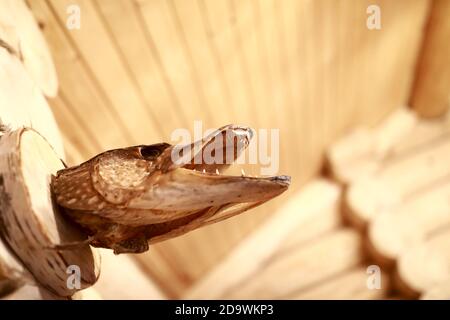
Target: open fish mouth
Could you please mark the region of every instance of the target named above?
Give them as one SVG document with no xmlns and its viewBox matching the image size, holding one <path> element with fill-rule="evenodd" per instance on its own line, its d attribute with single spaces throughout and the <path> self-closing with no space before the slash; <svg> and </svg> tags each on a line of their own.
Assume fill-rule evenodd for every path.
<svg viewBox="0 0 450 320">
<path fill-rule="evenodd" d="M 260 205 L 286 191 L 290 184 L 290 177 L 282 175 L 278 176 L 260 177 L 247 176 L 243 171 L 241 175 L 228 175 L 224 173 L 249 145 L 254 133 L 251 128 L 234 125 L 229 125 L 216 130 L 204 138 L 189 145 L 182 146 L 163 143 L 151 145 L 143 145 L 106 151 L 77 166 L 61 170 L 52 179 L 51 188 L 56 201 L 68 216 L 82 227 L 90 237 L 90 243 L 95 246 L 113 249 L 115 253 L 138 253 L 148 250 L 148 244 L 175 237 L 205 225 L 223 220 Z"/>
<path fill-rule="evenodd" d="M 154 208 L 160 210 L 194 210 L 204 208 L 208 206 L 220 206 L 229 204 L 246 203 L 251 207 L 255 204 L 264 202 L 284 192 L 290 186 L 290 177 L 286 175 L 262 177 L 247 176 L 243 170 L 240 175 L 227 175 L 226 171 L 249 145 L 254 134 L 252 128 L 234 125 L 229 125 L 218 129 L 201 140 L 186 146 L 170 146 L 162 153 L 160 161 L 164 172 L 158 179 L 157 186 L 142 195 L 139 200 L 131 202 L 131 206 Z"/>
</svg>

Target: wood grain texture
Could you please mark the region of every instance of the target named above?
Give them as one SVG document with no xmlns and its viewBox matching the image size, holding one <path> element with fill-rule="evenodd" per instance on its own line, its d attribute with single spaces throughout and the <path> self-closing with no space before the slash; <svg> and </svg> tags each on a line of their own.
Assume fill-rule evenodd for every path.
<svg viewBox="0 0 450 320">
<path fill-rule="evenodd" d="M 417 67 L 414 86 L 412 92 L 410 103 L 413 108 L 421 115 L 425 117 L 435 117 L 444 114 L 450 106 L 450 68 L 449 64 L 450 48 L 450 44 L 448 40 L 450 37 L 450 22 L 448 18 L 450 14 L 450 2 L 445 0 L 433 0 L 431 6 L 426 28 L 420 56 Z"/>
<path fill-rule="evenodd" d="M 135 143 L 152 143 L 169 140 L 172 130 L 182 127 L 192 130 L 194 120 L 202 120 L 205 128 L 224 125 L 229 122 L 240 123 L 258 128 L 280 128 L 280 171 L 293 176 L 292 191 L 274 203 L 245 215 L 153 247 L 148 254 L 138 258 L 143 267 L 173 296 L 178 296 L 210 270 L 246 235 L 266 219 L 320 168 L 323 151 L 330 142 L 355 123 L 374 124 L 390 111 L 407 102 L 428 5 L 428 1 L 330 1 L 220 0 L 164 1 L 128 0 L 106 1 L 74 1 L 81 7 L 81 30 L 67 30 L 66 25 L 68 0 L 28 1 L 40 25 L 54 57 L 60 82 L 59 99 L 51 102 L 66 141 L 70 141 L 70 151 L 85 160 L 97 152 Z M 367 6 L 376 3 L 382 8 L 382 30 L 367 30 Z"/>
</svg>

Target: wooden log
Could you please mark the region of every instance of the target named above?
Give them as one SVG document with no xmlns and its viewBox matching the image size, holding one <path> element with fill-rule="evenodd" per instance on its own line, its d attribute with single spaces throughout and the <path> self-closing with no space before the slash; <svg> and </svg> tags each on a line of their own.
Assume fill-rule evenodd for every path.
<svg viewBox="0 0 450 320">
<path fill-rule="evenodd" d="M 229 290 L 240 285 L 248 279 L 253 277 L 260 269 L 285 243 L 293 233 L 301 233 L 314 225 L 318 226 L 318 233 L 324 229 L 319 223 L 315 223 L 316 219 L 321 219 L 325 212 L 330 211 L 336 212 L 336 208 L 339 206 L 340 188 L 336 185 L 326 180 L 315 180 L 306 186 L 302 191 L 295 195 L 275 214 L 249 236 L 213 270 L 202 278 L 188 291 L 184 297 L 189 299 L 220 298 L 227 297 Z M 308 230 L 310 237 L 304 237 L 301 241 L 313 238 L 317 234 Z M 291 243 L 299 243 L 298 239 Z"/>
<path fill-rule="evenodd" d="M 10 52 L 23 62 L 25 68 L 42 92 L 46 95 L 51 97 L 56 96 L 58 87 L 56 72 L 50 53 L 44 38 L 40 31 L 39 27 L 32 14 L 23 0 L 2 0 L 0 4 L 0 43 L 3 42 L 8 47 Z"/>
<path fill-rule="evenodd" d="M 398 142 L 405 139 L 415 126 L 417 122 L 416 115 L 404 106 L 391 114 L 377 126 L 373 128 L 363 127 L 356 128 L 333 144 L 331 146 L 326 153 L 327 164 L 334 178 L 341 183 L 345 185 L 355 180 L 366 176 L 374 172 L 378 169 L 381 160 L 392 152 Z"/>
<path fill-rule="evenodd" d="M 384 166 L 388 163 L 405 156 L 425 146 L 429 143 L 447 134 L 450 130 L 450 112 L 443 117 L 432 119 L 418 119 L 416 115 L 408 109 L 401 108 L 390 115 L 375 128 L 359 127 L 353 130 L 331 145 L 331 147 L 327 150 L 326 157 L 328 169 L 334 179 L 345 185 L 349 184 L 377 173 Z"/>
<path fill-rule="evenodd" d="M 16 289 L 22 285 L 25 277 L 26 278 L 30 279 L 30 276 L 23 266 L 17 259 L 10 251 L 5 244 L 1 238 L 0 240 L 0 297 Z"/>
<path fill-rule="evenodd" d="M 350 186 L 345 196 L 345 213 L 347 218 L 355 226 L 359 228 L 365 228 L 370 219 L 383 212 L 391 211 L 414 197 L 423 190 L 441 182 L 450 176 L 450 168 L 447 163 L 450 156 L 450 144 L 449 133 L 429 143 L 425 146 L 387 163 L 374 174 L 366 178 L 358 180 Z"/>
<path fill-rule="evenodd" d="M 428 289 L 421 295 L 420 299 L 425 300 L 450 300 L 450 277 L 449 279 L 433 286 Z"/>
<path fill-rule="evenodd" d="M 315 240 L 333 230 L 335 230 L 342 226 L 341 203 L 341 198 L 340 196 L 334 204 L 315 213 L 313 217 L 307 222 L 307 227 L 301 228 L 300 232 L 293 232 L 288 235 L 279 248 L 278 253 L 283 253 L 284 251 L 288 251 Z"/>
<path fill-rule="evenodd" d="M 59 157 L 45 139 L 34 130 L 25 128 L 5 133 L 0 138 L 0 211 L 2 237 L 9 247 L 31 273 L 39 284 L 53 293 L 63 297 L 70 297 L 78 290 L 92 285 L 96 281 L 99 274 L 99 263 L 93 250 L 86 244 L 80 244 L 68 250 L 56 250 L 55 246 L 84 241 L 85 237 L 59 214 L 58 210 L 54 205 L 50 190 L 50 183 L 51 175 L 64 166 Z M 75 266 L 79 268 L 80 287 L 68 285 L 69 266 Z"/>
<path fill-rule="evenodd" d="M 25 126 L 33 128 L 46 138 L 58 154 L 59 158 L 64 159 L 64 148 L 57 124 L 49 107 L 42 93 L 31 78 L 20 61 L 5 49 L 0 47 L 0 119 L 2 123 L 12 129 L 17 129 Z"/>
<path fill-rule="evenodd" d="M 393 267 L 399 255 L 408 248 L 421 243 L 425 241 L 426 237 L 446 225 L 450 225 L 450 188 L 450 177 L 441 184 L 425 190 L 392 212 L 383 213 L 370 223 L 368 235 L 370 243 L 371 252 L 376 261 L 386 267 Z"/>
<path fill-rule="evenodd" d="M 430 9 L 430 13 L 422 46 L 422 51 L 417 65 L 415 81 L 411 96 L 411 105 L 421 116 L 428 117 L 435 117 L 444 114 L 448 109 L 450 105 L 450 68 L 449 64 L 450 48 L 450 22 L 448 18 L 450 15 L 450 2 L 447 0 L 433 0 Z"/>
<path fill-rule="evenodd" d="M 42 287 L 30 284 L 26 284 L 18 288 L 18 289 L 2 298 L 2 300 L 63 300 L 68 299 L 57 295 L 54 293 Z"/>
<path fill-rule="evenodd" d="M 450 229 L 448 225 L 437 232 L 428 236 L 428 240 L 406 250 L 401 255 L 398 260 L 398 265 L 396 277 L 396 285 L 400 291 L 409 297 L 416 298 L 438 285 L 443 283 L 450 279 Z M 447 286 L 445 290 L 450 290 Z"/>
<path fill-rule="evenodd" d="M 229 290 L 224 298 L 233 299 L 287 299 L 337 276 L 360 265 L 363 261 L 362 248 L 362 240 L 359 233 L 349 228 L 343 228 L 324 235 L 319 239 L 278 256 L 269 264 L 261 268 L 245 281 Z"/>
<path fill-rule="evenodd" d="M 290 299 L 326 299 L 330 300 L 339 299 L 385 299 L 387 296 L 390 289 L 390 280 L 388 274 L 384 273 L 381 274 L 381 284 L 380 288 L 371 288 L 367 285 L 367 281 L 370 275 L 367 271 L 366 267 L 359 266 L 355 268 L 338 275 L 319 284 L 310 289 L 305 290 L 301 292 L 288 297 Z"/>
</svg>

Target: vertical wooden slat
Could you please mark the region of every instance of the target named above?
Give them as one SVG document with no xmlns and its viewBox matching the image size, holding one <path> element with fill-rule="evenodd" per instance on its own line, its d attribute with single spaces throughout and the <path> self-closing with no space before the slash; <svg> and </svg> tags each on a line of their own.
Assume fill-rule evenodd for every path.
<svg viewBox="0 0 450 320">
<path fill-rule="evenodd" d="M 120 52 L 121 59 L 130 74 L 130 78 L 139 94 L 145 102 L 146 107 L 152 111 L 153 115 L 157 117 L 157 123 L 159 130 L 162 134 L 161 139 L 168 140 L 172 131 L 187 124 L 182 107 L 167 84 L 158 56 L 153 45 L 147 40 L 145 27 L 139 17 L 138 7 L 131 1 L 119 0 L 117 1 L 95 1 L 93 2 L 103 21 L 110 34 L 111 39 L 115 44 L 116 50 Z M 144 131 L 148 131 L 147 127 Z"/>
<path fill-rule="evenodd" d="M 119 119 L 112 114 L 96 89 L 92 75 L 87 69 L 86 64 L 81 58 L 74 43 L 70 42 L 57 19 L 45 1 L 30 1 L 30 5 L 37 19 L 43 26 L 43 32 L 47 39 L 57 67 L 57 72 L 60 85 L 60 90 L 72 105 L 78 112 L 84 123 L 90 127 L 92 131 L 97 133 L 97 137 L 102 144 L 102 148 L 111 148 L 126 144 L 127 138 L 122 134 L 121 125 Z M 60 126 L 64 128 L 64 122 L 60 122 Z"/>
<path fill-rule="evenodd" d="M 244 90 L 245 86 L 243 76 L 236 46 L 234 30 L 235 21 L 230 12 L 230 7 L 228 1 L 220 0 L 215 2 L 202 0 L 205 8 L 205 14 L 211 28 L 211 37 L 218 52 L 222 63 L 224 67 L 225 77 L 232 92 L 231 96 L 236 113 L 236 118 L 232 120 L 237 123 L 243 123 L 250 126 L 255 125 L 251 112 L 251 108 L 249 102 L 248 93 Z"/>
<path fill-rule="evenodd" d="M 66 149 L 68 143 L 71 145 L 85 156 L 93 156 L 102 151 L 101 143 L 98 140 L 98 138 L 91 127 L 83 121 L 77 109 L 72 106 L 65 96 L 63 92 L 60 92 L 58 96 L 48 100 L 57 121 L 63 122 L 65 127 L 64 132 L 64 141 Z"/>
<path fill-rule="evenodd" d="M 160 137 L 159 125 L 152 110 L 148 107 L 137 89 L 129 71 L 123 63 L 123 59 L 117 49 L 94 6 L 92 1 L 77 1 L 78 5 L 82 14 L 82 24 L 79 30 L 68 30 L 65 26 L 67 18 L 66 8 L 72 3 L 71 1 L 58 0 L 49 2 L 50 6 L 68 40 L 75 43 L 83 60 L 92 74 L 96 88 L 112 114 L 119 119 L 125 136 L 131 143 L 143 143 L 149 140 L 157 141 Z M 136 129 L 142 122 L 151 129 L 146 132 Z"/>
<path fill-rule="evenodd" d="M 182 108 L 185 112 L 188 122 L 186 125 L 190 128 L 195 120 L 202 120 L 207 128 L 209 127 L 213 118 L 212 112 L 208 107 L 204 98 L 204 88 L 199 86 L 197 71 L 189 59 L 189 53 L 186 52 L 186 48 L 183 44 L 175 22 L 169 7 L 169 3 L 165 1 L 138 1 L 139 10 L 145 23 L 145 27 L 157 50 L 165 50 L 159 53 L 162 63 L 173 88 L 177 95 Z"/>
<path fill-rule="evenodd" d="M 202 36 L 204 34 L 196 5 L 185 1 L 177 1 L 171 0 L 166 2 L 168 3 L 168 9 L 172 18 L 174 26 L 180 40 L 182 50 L 191 70 L 191 75 L 202 109 L 209 117 L 210 126 L 221 126 L 224 124 L 219 121 L 225 121 L 230 118 L 222 99 L 217 99 L 221 94 L 217 79 L 215 79 L 214 74 L 215 70 L 211 66 L 212 63 L 210 55 L 203 51 L 205 48 L 203 44 L 205 40 Z M 199 39 L 195 38 L 198 36 L 202 37 Z"/>
</svg>

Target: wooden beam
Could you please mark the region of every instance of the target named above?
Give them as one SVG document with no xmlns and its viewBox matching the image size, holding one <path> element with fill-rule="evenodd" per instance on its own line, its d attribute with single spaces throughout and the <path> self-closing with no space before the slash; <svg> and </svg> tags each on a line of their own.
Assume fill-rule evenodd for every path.
<svg viewBox="0 0 450 320">
<path fill-rule="evenodd" d="M 7 126 L 12 129 L 17 129 L 25 126 L 34 128 L 47 139 L 61 159 L 65 158 L 63 145 L 57 124 L 49 107 L 42 93 L 38 88 L 36 84 L 27 72 L 19 58 L 11 54 L 5 49 L 0 46 L 0 120 L 2 124 Z"/>
<path fill-rule="evenodd" d="M 448 132 L 436 139 L 403 155 L 384 162 L 377 171 L 366 177 L 357 181 L 349 186 L 345 199 L 346 217 L 354 226 L 361 228 L 365 228 L 369 220 L 379 214 L 386 211 L 391 211 L 403 203 L 407 202 L 425 189 L 430 188 L 434 185 L 438 184 L 450 176 L 450 169 L 446 161 L 450 156 L 450 143 L 449 134 Z"/>
<path fill-rule="evenodd" d="M 446 0 L 433 0 L 431 3 L 430 12 L 422 45 L 422 49 L 416 71 L 415 82 L 411 96 L 411 106 L 421 115 L 425 117 L 434 117 L 443 115 L 448 109 L 450 105 L 450 67 L 448 62 L 450 54 L 450 22 L 448 18 L 450 15 L 450 2 Z"/>
<path fill-rule="evenodd" d="M 22 61 L 25 68 L 40 90 L 47 96 L 53 97 L 57 95 L 58 84 L 55 67 L 53 63 L 51 55 L 44 38 L 40 31 L 39 27 L 31 12 L 23 0 L 3 0 L 0 4 L 0 42 L 4 41 L 15 55 Z"/>
<path fill-rule="evenodd" d="M 50 189 L 51 176 L 64 167 L 59 157 L 45 139 L 35 131 L 31 129 L 22 128 L 18 130 L 3 132 L 0 141 L 0 206 L 1 234 L 2 238 L 37 282 L 55 294 L 64 297 L 70 297 L 79 289 L 89 287 L 97 280 L 99 273 L 99 262 L 93 250 L 86 244 L 80 244 L 85 239 L 78 229 L 64 219 L 54 205 Z M 71 286 L 67 285 L 69 266 L 76 266 L 78 270 L 78 286 Z M 69 250 L 60 250 L 55 247 L 76 242 L 80 243 Z"/>
<path fill-rule="evenodd" d="M 326 153 L 327 165 L 333 177 L 342 184 L 346 185 L 356 180 L 369 175 L 378 169 L 381 160 L 393 152 L 397 144 L 405 139 L 413 130 L 416 125 L 417 121 L 415 114 L 406 108 L 402 107 L 392 113 L 378 125 L 373 128 L 361 126 L 354 129 L 335 142 L 327 149 Z"/>
<path fill-rule="evenodd" d="M 370 275 L 367 271 L 366 267 L 359 266 L 350 270 L 346 270 L 342 274 L 338 274 L 327 280 L 311 288 L 289 296 L 288 299 L 328 299 L 333 300 L 338 299 L 385 299 L 391 287 L 389 275 L 384 273 L 381 274 L 381 284 L 380 288 L 368 288 L 367 281 Z"/>
<path fill-rule="evenodd" d="M 362 239 L 358 232 L 349 228 L 342 228 L 330 232 L 313 241 L 278 255 L 271 261 L 259 266 L 258 270 L 243 281 L 230 288 L 222 297 L 234 299 L 286 299 L 330 280 L 342 273 L 359 265 L 363 262 L 362 247 Z M 228 278 L 224 274 L 224 281 Z M 247 262 L 241 261 L 244 266 Z"/>
<path fill-rule="evenodd" d="M 0 297 L 14 290 L 23 284 L 23 279 L 30 276 L 18 259 L 12 253 L 2 239 L 0 239 Z"/>
<path fill-rule="evenodd" d="M 410 247 L 425 241 L 428 236 L 446 225 L 450 225 L 450 176 L 448 179 L 417 194 L 409 201 L 407 201 L 394 210 L 386 212 L 376 217 L 371 222 L 369 227 L 368 234 L 372 256 L 381 265 L 388 267 L 393 267 L 399 255 Z"/>
<path fill-rule="evenodd" d="M 429 235 L 427 241 L 422 242 L 404 251 L 399 258 L 398 261 L 396 284 L 399 290 L 409 297 L 416 298 L 432 289 L 436 286 L 440 284 L 446 283 L 446 287 L 442 290 L 448 291 L 450 287 L 447 287 L 450 283 L 448 281 L 450 278 L 450 227 L 447 225 Z"/>
<path fill-rule="evenodd" d="M 421 295 L 420 299 L 425 300 L 449 300 L 450 298 L 450 279 L 446 280 L 433 286 L 428 289 Z"/>
</svg>

